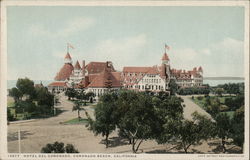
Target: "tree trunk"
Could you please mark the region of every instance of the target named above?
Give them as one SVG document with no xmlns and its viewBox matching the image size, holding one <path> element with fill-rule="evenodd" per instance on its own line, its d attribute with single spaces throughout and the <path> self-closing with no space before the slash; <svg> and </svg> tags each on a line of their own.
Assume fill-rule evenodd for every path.
<svg viewBox="0 0 250 160">
<path fill-rule="evenodd" d="M 225 153 L 226 152 L 225 141 L 224 137 L 223 139 L 222 137 L 222 141 L 223 153 Z"/>
<path fill-rule="evenodd" d="M 106 134 L 105 143 L 106 141 L 106 148 L 108 148 L 108 136 L 110 135 Z"/>
<path fill-rule="evenodd" d="M 186 153 L 188 153 L 187 150 L 188 149 L 184 147 L 185 154 Z"/>
<path fill-rule="evenodd" d="M 137 146 L 136 151 L 137 152 L 139 148 L 139 147 L 143 141 L 142 139 Z"/>
<path fill-rule="evenodd" d="M 133 153 L 136 153 L 135 146 L 135 140 L 136 139 L 132 138 L 132 149 Z"/>
<path fill-rule="evenodd" d="M 129 144 L 132 144 L 131 138 L 128 138 L 129 142 Z"/>
<path fill-rule="evenodd" d="M 78 116 L 79 122 L 81 118 L 80 115 L 80 111 L 78 109 Z"/>
</svg>

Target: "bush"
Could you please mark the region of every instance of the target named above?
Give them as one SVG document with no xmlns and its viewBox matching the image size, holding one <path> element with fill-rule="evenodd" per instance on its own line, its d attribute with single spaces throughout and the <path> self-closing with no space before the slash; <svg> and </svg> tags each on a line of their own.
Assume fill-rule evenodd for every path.
<svg viewBox="0 0 250 160">
<path fill-rule="evenodd" d="M 76 149 L 75 148 L 72 144 L 67 144 L 65 148 L 64 143 L 60 142 L 57 142 L 57 141 L 53 144 L 48 144 L 44 147 L 41 149 L 41 153 L 78 153 L 80 152 Z"/>
<path fill-rule="evenodd" d="M 198 96 L 197 98 L 198 100 L 202 100 L 204 98 L 202 96 Z"/>
<path fill-rule="evenodd" d="M 13 114 L 11 114 L 10 108 L 7 108 L 7 120 L 10 121 L 14 121 L 15 119 Z"/>
</svg>

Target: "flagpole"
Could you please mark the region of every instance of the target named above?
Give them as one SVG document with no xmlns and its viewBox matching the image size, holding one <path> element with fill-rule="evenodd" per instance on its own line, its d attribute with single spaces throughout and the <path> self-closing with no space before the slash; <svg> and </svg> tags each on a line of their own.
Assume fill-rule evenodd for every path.
<svg viewBox="0 0 250 160">
<path fill-rule="evenodd" d="M 165 52 L 166 54 L 166 42 L 164 45 Z"/>
<path fill-rule="evenodd" d="M 67 42 L 67 53 L 69 53 L 69 46 Z"/>
</svg>

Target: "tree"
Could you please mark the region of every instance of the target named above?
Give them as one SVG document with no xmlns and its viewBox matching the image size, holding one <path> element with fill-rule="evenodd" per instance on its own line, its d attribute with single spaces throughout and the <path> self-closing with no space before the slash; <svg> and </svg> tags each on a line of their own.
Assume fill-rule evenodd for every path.
<svg viewBox="0 0 250 160">
<path fill-rule="evenodd" d="M 85 90 L 81 90 L 81 91 L 76 93 L 76 98 L 82 102 L 82 100 L 84 104 L 86 107 L 86 101 L 88 98 L 85 92 L 83 91 Z"/>
<path fill-rule="evenodd" d="M 41 153 L 78 153 L 80 152 L 76 149 L 75 148 L 72 144 L 67 144 L 65 148 L 64 143 L 60 142 L 57 142 L 57 140 L 54 144 L 50 144 L 50 143 L 46 145 L 46 146 L 41 149 Z"/>
<path fill-rule="evenodd" d="M 79 102 L 75 102 L 74 107 L 73 105 L 72 111 L 77 111 L 78 115 L 79 122 L 81 120 L 80 113 L 81 110 L 84 110 L 81 108 L 81 104 Z"/>
<path fill-rule="evenodd" d="M 209 98 L 209 102 L 208 103 L 206 99 L 206 104 L 205 105 L 207 108 L 207 112 L 209 113 L 214 117 L 220 112 L 220 108 L 221 104 L 219 99 L 217 98 L 213 99 Z"/>
<path fill-rule="evenodd" d="M 87 127 L 95 133 L 95 135 L 102 134 L 100 135 L 105 136 L 105 140 L 106 148 L 108 148 L 109 141 L 108 140 L 110 133 L 115 130 L 116 126 L 115 127 L 116 118 L 114 113 L 116 108 L 116 104 L 117 96 L 114 92 L 110 93 L 107 93 L 100 97 L 99 101 L 95 109 L 95 120 L 92 119 L 86 114 L 88 118 L 89 122 L 87 126 Z"/>
<path fill-rule="evenodd" d="M 184 150 L 186 154 L 188 152 L 188 148 L 192 145 L 199 144 L 201 140 L 206 140 L 209 138 L 214 136 L 214 130 L 215 126 L 213 122 L 208 118 L 204 116 L 200 115 L 196 112 L 192 113 L 193 119 L 192 121 L 188 120 L 184 120 L 179 123 L 178 124 L 177 134 L 176 134 L 181 143 L 180 144 L 180 145 Z"/>
<path fill-rule="evenodd" d="M 178 86 L 176 82 L 174 81 L 176 80 L 171 79 L 169 83 L 170 93 L 171 95 L 175 95 L 176 91 L 177 93 L 178 87 Z"/>
<path fill-rule="evenodd" d="M 117 102 L 116 117 L 118 117 L 116 123 L 117 121 L 117 126 L 119 130 L 123 132 L 124 135 L 130 139 L 131 139 L 132 150 L 135 154 L 137 152 L 139 148 L 143 141 L 153 137 L 154 129 L 155 125 L 154 120 L 155 120 L 154 109 L 152 103 L 152 96 L 149 95 L 145 93 L 140 92 L 128 91 L 121 91 L 118 98 Z"/>
<path fill-rule="evenodd" d="M 9 96 L 13 97 L 15 102 L 15 103 L 19 101 L 22 96 L 22 94 L 18 88 L 14 87 L 13 88 L 9 90 Z"/>
<path fill-rule="evenodd" d="M 239 146 L 243 149 L 244 139 L 244 106 L 243 106 L 236 110 L 236 112 L 234 114 L 232 121 L 232 127 L 230 133 L 230 138 L 234 139 L 233 140 L 233 143 Z"/>
<path fill-rule="evenodd" d="M 47 88 L 43 87 L 40 87 L 35 89 L 36 91 L 36 98 L 38 105 L 46 105 L 50 107 L 54 105 L 54 95 L 49 92 Z"/>
<path fill-rule="evenodd" d="M 67 144 L 65 148 L 66 153 L 78 153 L 80 152 L 76 149 L 75 148 L 72 144 Z"/>
<path fill-rule="evenodd" d="M 70 99 L 76 97 L 77 93 L 75 89 L 73 88 L 68 88 L 65 93 L 66 96 L 68 96 L 68 100 L 72 100 Z"/>
<path fill-rule="evenodd" d="M 23 95 L 28 95 L 30 99 L 36 98 L 35 97 L 35 93 L 34 82 L 31 80 L 27 78 L 22 79 L 20 78 L 19 78 L 16 84 L 16 86 L 22 94 Z"/>
<path fill-rule="evenodd" d="M 93 99 L 95 96 L 96 95 L 92 92 L 88 92 L 86 95 L 88 98 L 90 103 L 93 103 Z"/>
<path fill-rule="evenodd" d="M 8 121 L 12 121 L 15 120 L 14 116 L 15 115 L 11 114 L 10 108 L 8 107 L 7 107 L 7 119 Z"/>
<path fill-rule="evenodd" d="M 172 96 L 164 98 L 158 96 L 153 98 L 154 109 L 155 113 L 155 117 L 156 119 L 154 120 L 155 126 L 154 133 L 154 137 L 158 143 L 162 144 L 167 143 L 168 143 L 171 139 L 176 138 L 172 135 L 176 135 L 178 130 L 177 126 L 180 124 L 183 119 L 183 109 L 184 105 L 180 104 L 184 101 L 180 98 L 175 96 Z"/>
<path fill-rule="evenodd" d="M 230 117 L 225 113 L 221 113 L 219 114 L 215 117 L 216 125 L 216 132 L 218 137 L 221 138 L 221 144 L 223 149 L 223 153 L 227 152 L 226 151 L 225 143 L 227 138 L 228 138 L 230 134 L 231 124 Z"/>
<path fill-rule="evenodd" d="M 222 88 L 216 88 L 215 90 L 215 94 L 221 97 L 224 92 L 224 89 Z"/>
</svg>

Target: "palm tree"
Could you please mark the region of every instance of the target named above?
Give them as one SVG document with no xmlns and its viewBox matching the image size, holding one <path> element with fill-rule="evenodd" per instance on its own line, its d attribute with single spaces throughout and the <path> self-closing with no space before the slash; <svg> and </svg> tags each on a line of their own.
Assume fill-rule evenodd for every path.
<svg viewBox="0 0 250 160">
<path fill-rule="evenodd" d="M 72 111 L 76 111 L 77 109 L 78 114 L 78 118 L 80 122 L 81 117 L 80 116 L 80 110 L 82 110 L 81 106 L 79 102 L 75 102 L 75 104 L 72 109 Z"/>
</svg>

